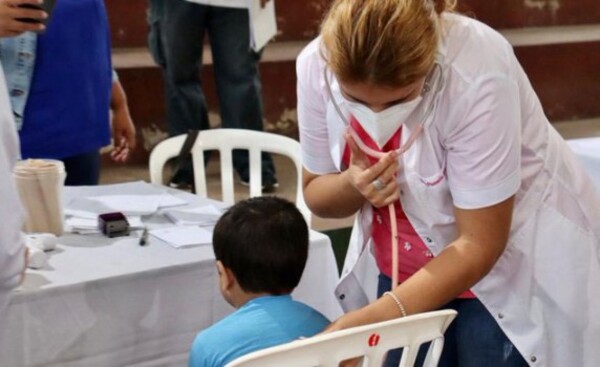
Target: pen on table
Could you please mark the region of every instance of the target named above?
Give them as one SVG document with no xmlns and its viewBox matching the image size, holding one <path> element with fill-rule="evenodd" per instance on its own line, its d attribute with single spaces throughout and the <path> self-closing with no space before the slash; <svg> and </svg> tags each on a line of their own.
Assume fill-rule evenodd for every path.
<svg viewBox="0 0 600 367">
<path fill-rule="evenodd" d="M 140 238 L 139 243 L 140 246 L 146 246 L 148 243 L 148 239 L 149 235 L 147 227 L 144 227 L 143 231 Z"/>
</svg>

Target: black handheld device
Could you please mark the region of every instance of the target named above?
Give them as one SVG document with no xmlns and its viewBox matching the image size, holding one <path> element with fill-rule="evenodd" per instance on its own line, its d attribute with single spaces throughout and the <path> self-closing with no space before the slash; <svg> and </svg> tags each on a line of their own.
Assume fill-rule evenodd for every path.
<svg viewBox="0 0 600 367">
<path fill-rule="evenodd" d="M 38 5 L 30 4 L 24 4 L 20 5 L 18 7 L 31 9 L 42 10 L 46 12 L 48 16 L 47 18 L 42 20 L 38 19 L 26 18 L 17 18 L 17 20 L 22 22 L 29 23 L 41 23 L 47 25 L 49 21 L 57 0 L 44 0 L 42 4 Z"/>
</svg>

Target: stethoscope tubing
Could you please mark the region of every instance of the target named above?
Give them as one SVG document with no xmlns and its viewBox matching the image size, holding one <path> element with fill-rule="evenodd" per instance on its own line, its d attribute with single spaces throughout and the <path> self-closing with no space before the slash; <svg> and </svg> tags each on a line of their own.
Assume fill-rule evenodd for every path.
<svg viewBox="0 0 600 367">
<path fill-rule="evenodd" d="M 427 79 L 423 88 L 423 94 L 429 93 L 434 88 L 434 93 L 433 97 L 430 101 L 427 109 L 419 124 L 405 143 L 395 150 L 399 159 L 414 143 L 418 137 L 424 130 L 424 126 L 435 109 L 435 100 L 437 95 L 443 87 L 444 82 L 442 66 L 437 61 L 434 66 L 434 71 L 431 78 Z M 386 153 L 374 150 L 366 145 L 359 136 L 358 134 L 351 126 L 340 109 L 333 96 L 331 85 L 327 76 L 327 68 L 324 68 L 324 76 L 325 82 L 330 98 L 339 117 L 346 126 L 347 131 L 360 150 L 369 156 L 380 160 Z M 398 277 L 399 273 L 398 242 L 398 234 L 397 221 L 394 203 L 390 203 L 388 208 L 391 227 L 392 263 L 392 277 L 391 290 L 399 285 Z"/>
</svg>

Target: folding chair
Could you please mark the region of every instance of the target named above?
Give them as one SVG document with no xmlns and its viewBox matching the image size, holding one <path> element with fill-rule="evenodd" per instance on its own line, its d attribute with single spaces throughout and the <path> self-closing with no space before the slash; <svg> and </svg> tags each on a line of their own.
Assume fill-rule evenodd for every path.
<svg viewBox="0 0 600 367">
<path fill-rule="evenodd" d="M 234 204 L 234 179 L 232 151 L 236 149 L 249 150 L 250 190 L 250 197 L 262 196 L 261 153 L 264 152 L 278 154 L 288 157 L 294 163 L 297 175 L 296 204 L 310 226 L 311 214 L 304 200 L 302 188 L 302 170 L 300 146 L 299 141 L 280 135 L 266 132 L 241 129 L 224 129 L 220 128 L 200 131 L 192 150 L 195 185 L 195 191 L 199 196 L 207 197 L 207 186 L 205 165 L 203 151 L 218 150 L 220 154 L 220 164 L 222 191 L 222 200 L 229 205 Z M 163 185 L 162 175 L 164 166 L 169 159 L 177 157 L 185 140 L 186 134 L 166 139 L 157 145 L 152 151 L 149 164 L 151 183 Z"/>
<path fill-rule="evenodd" d="M 313 367 L 317 366 L 326 367 L 339 366 L 339 362 L 363 356 L 362 367 L 381 367 L 388 350 L 403 348 L 402 358 L 399 366 L 404 367 L 413 366 L 420 346 L 424 343 L 431 341 L 424 366 L 428 367 L 437 366 L 443 347 L 443 334 L 457 314 L 455 310 L 442 310 L 419 314 L 380 323 L 362 326 L 321 335 L 254 352 L 241 357 L 230 363 L 225 367 Z"/>
</svg>

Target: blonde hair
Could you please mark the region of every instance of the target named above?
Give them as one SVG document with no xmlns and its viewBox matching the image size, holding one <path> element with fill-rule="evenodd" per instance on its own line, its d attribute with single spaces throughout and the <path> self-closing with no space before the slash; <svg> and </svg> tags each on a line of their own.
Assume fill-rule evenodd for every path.
<svg viewBox="0 0 600 367">
<path fill-rule="evenodd" d="M 437 50 L 439 33 L 439 14 L 445 11 L 453 11 L 457 0 L 336 0 L 333 4 L 321 26 L 322 54 L 329 67 L 340 81 L 351 83 L 363 83 L 391 87 L 402 87 L 410 84 L 425 76 L 433 64 Z"/>
</svg>

